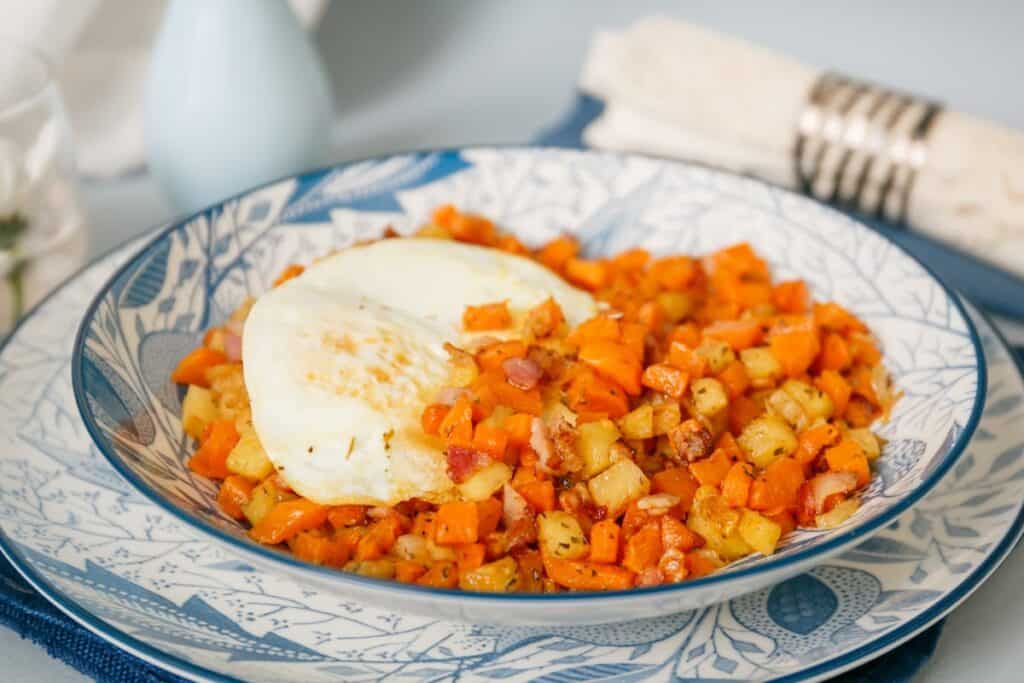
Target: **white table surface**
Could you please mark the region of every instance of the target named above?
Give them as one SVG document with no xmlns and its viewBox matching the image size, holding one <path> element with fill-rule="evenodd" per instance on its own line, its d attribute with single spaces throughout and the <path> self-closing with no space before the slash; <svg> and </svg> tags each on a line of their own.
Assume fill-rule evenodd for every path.
<svg viewBox="0 0 1024 683">
<path fill-rule="evenodd" d="M 665 0 L 579 2 L 538 0 L 438 1 L 379 0 L 374 3 L 333 3 L 317 35 L 338 97 L 338 121 L 332 145 L 338 160 L 410 148 L 493 142 L 521 142 L 558 117 L 571 101 L 573 85 L 590 33 L 597 27 L 614 27 L 651 12 L 670 13 L 751 39 L 813 63 L 936 97 L 957 108 L 1024 129 L 1024 92 L 1019 87 L 1019 66 L 1024 63 L 1024 44 L 1019 40 L 1024 4 L 1000 0 L 977 6 L 919 0 L 894 3 L 812 3 L 784 0 L 768 3 L 672 2 Z M 1020 635 L 1024 622 L 1024 551 L 1019 551 L 948 620 L 937 654 L 918 679 L 930 683 L 976 680 L 997 683 L 1023 680 Z M 92 225 L 92 254 L 98 254 L 175 215 L 151 178 L 143 172 L 123 179 L 83 183 Z M 7 629 L 0 628 L 0 680 L 11 683 L 69 683 L 87 680 Z"/>
</svg>

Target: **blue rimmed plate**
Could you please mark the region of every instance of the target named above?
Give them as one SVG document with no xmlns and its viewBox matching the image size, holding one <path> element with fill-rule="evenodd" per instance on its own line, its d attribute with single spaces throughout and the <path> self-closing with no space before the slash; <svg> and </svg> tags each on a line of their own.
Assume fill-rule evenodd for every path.
<svg viewBox="0 0 1024 683">
<path fill-rule="evenodd" d="M 232 199 L 165 230 L 106 284 L 86 313 L 76 342 L 72 369 L 76 398 L 87 429 L 116 469 L 158 505 L 245 556 L 251 563 L 345 598 L 402 606 L 403 610 L 475 622 L 588 624 L 674 613 L 712 604 L 786 579 L 869 537 L 922 497 L 960 455 L 978 420 L 984 396 L 984 363 L 977 336 L 958 300 L 909 255 L 864 227 L 819 204 L 759 182 L 684 164 L 614 154 L 539 148 L 482 148 L 408 154 L 359 162 L 277 182 Z M 310 565 L 250 541 L 241 526 L 220 513 L 214 485 L 183 467 L 189 448 L 179 421 L 180 392 L 169 380 L 170 371 L 212 322 L 220 321 L 247 296 L 257 296 L 288 262 L 306 262 L 331 250 L 380 235 L 386 225 L 406 234 L 425 221 L 433 207 L 448 202 L 490 216 L 532 245 L 566 232 L 574 234 L 589 253 L 609 253 L 640 245 L 654 252 L 706 253 L 739 241 L 750 241 L 768 260 L 778 277 L 804 277 L 816 297 L 840 301 L 867 322 L 879 338 L 896 386 L 905 394 L 880 432 L 889 440 L 858 514 L 838 529 L 796 532 L 769 558 L 752 556 L 715 575 L 677 585 L 607 594 L 492 595 L 442 591 L 368 579 Z"/>
<path fill-rule="evenodd" d="M 109 256 L 70 281 L 27 318 L 0 353 L 0 548 L 26 578 L 61 609 L 88 628 L 150 662 L 196 680 L 306 680 L 310 681 L 459 680 L 666 680 L 672 677 L 726 680 L 820 680 L 867 661 L 928 627 L 967 597 L 998 566 L 1019 539 L 1024 521 L 1024 502 L 1019 494 L 1024 476 L 1024 381 L 1004 346 L 984 320 L 977 319 L 988 362 L 990 392 L 983 417 L 965 454 L 931 494 L 868 542 L 804 574 L 771 588 L 699 611 L 605 626 L 554 628 L 494 628 L 410 617 L 342 600 L 286 578 L 259 571 L 143 497 L 117 475 L 93 445 L 75 410 L 69 371 L 72 344 L 66 333 L 99 287 L 138 248 L 134 246 Z"/>
</svg>

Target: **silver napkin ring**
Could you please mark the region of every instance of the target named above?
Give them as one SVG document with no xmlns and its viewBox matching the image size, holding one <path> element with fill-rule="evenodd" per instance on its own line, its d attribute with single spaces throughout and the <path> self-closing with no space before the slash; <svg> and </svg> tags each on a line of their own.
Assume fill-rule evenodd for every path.
<svg viewBox="0 0 1024 683">
<path fill-rule="evenodd" d="M 803 191 L 819 199 L 854 208 L 864 213 L 900 223 L 905 221 L 909 198 L 916 173 L 926 161 L 928 133 L 941 108 L 938 103 L 893 91 L 830 72 L 821 75 L 812 88 L 798 123 L 798 132 L 794 152 L 794 166 L 797 179 Z"/>
</svg>

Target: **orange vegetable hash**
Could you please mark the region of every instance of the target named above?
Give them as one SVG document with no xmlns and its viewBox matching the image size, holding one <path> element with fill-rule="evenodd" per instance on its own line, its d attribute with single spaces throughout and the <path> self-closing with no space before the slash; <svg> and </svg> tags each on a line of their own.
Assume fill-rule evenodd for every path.
<svg viewBox="0 0 1024 683">
<path fill-rule="evenodd" d="M 532 258 L 608 305 L 607 311 L 569 330 L 557 303 L 551 299 L 528 312 L 519 334 L 506 342 L 483 339 L 477 349 L 449 346 L 452 386 L 440 389 L 438 402 L 422 408 L 422 429 L 445 451 L 451 479 L 464 490 L 483 488 L 485 500 L 432 504 L 412 499 L 390 508 L 347 505 L 328 507 L 298 497 L 275 472 L 252 429 L 241 369 L 241 325 L 249 306 L 241 307 L 224 326 L 209 330 L 202 345 L 181 361 L 171 378 L 205 391 L 186 395 L 182 423 L 200 444 L 188 464 L 198 474 L 220 481 L 219 503 L 226 515 L 251 524 L 250 537 L 263 544 L 286 544 L 299 559 L 364 575 L 439 588 L 508 592 L 617 590 L 678 582 L 704 576 L 749 553 L 773 554 L 781 538 L 797 527 L 834 527 L 856 512 L 859 492 L 869 483 L 882 443 L 867 426 L 887 413 L 896 399 L 877 345 L 864 324 L 837 303 L 813 303 L 803 280 L 772 283 L 767 264 L 745 243 L 697 259 L 681 255 L 656 258 L 638 248 L 604 259 L 582 258 L 575 240 L 563 236 L 534 251 L 484 218 L 443 205 L 418 235 L 478 244 Z M 466 308 L 463 325 L 471 331 L 508 330 L 514 321 L 504 302 Z M 302 274 L 302 266 L 289 266 L 276 282 Z"/>
</svg>

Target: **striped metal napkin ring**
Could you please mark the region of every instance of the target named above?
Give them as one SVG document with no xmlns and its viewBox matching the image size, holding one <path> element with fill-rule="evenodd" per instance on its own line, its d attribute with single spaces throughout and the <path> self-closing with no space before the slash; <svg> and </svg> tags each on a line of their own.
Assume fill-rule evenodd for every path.
<svg viewBox="0 0 1024 683">
<path fill-rule="evenodd" d="M 910 194 L 916 173 L 926 161 L 928 131 L 942 108 L 938 103 L 897 92 L 830 72 L 824 72 L 814 84 L 799 120 L 794 156 L 796 178 L 804 192 L 822 200 L 843 205 L 898 223 L 905 221 Z"/>
</svg>

